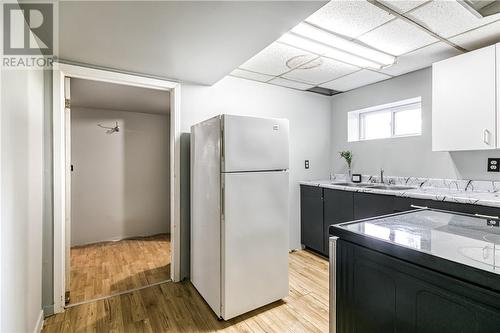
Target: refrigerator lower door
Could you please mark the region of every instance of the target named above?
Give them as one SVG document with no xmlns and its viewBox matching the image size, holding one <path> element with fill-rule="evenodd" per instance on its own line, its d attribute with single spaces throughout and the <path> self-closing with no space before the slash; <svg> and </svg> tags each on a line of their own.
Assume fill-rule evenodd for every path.
<svg viewBox="0 0 500 333">
<path fill-rule="evenodd" d="M 278 172 L 252 172 L 223 174 L 223 199 L 222 252 L 222 317 L 226 320 L 288 296 L 289 285 L 288 274 L 289 225 L 288 218 L 289 203 L 288 196 L 289 190 L 288 171 Z"/>
<path fill-rule="evenodd" d="M 260 118 L 254 117 L 227 115 L 223 115 L 223 120 L 223 172 L 256 171 L 282 170 L 289 169 L 289 123 L 287 119 Z"/>
</svg>

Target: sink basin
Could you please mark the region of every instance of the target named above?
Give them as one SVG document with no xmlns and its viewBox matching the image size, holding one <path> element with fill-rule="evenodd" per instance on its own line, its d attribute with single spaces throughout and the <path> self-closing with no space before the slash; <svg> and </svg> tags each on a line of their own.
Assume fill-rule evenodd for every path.
<svg viewBox="0 0 500 333">
<path fill-rule="evenodd" d="M 386 185 L 380 184 L 382 185 L 374 185 L 369 187 L 375 189 L 391 190 L 398 191 L 402 190 L 406 190 L 415 189 L 415 187 L 408 186 L 394 185 Z"/>
</svg>

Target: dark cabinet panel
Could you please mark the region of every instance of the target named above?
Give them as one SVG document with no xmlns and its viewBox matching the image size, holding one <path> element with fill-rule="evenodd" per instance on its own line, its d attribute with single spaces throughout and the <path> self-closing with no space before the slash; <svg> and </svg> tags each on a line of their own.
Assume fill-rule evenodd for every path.
<svg viewBox="0 0 500 333">
<path fill-rule="evenodd" d="M 415 302 L 416 300 L 415 313 L 417 315 L 416 322 L 416 331 L 419 332 L 439 333 L 444 332 L 474 332 L 475 321 L 473 309 L 469 309 L 465 305 L 442 293 L 436 293 L 426 290 L 422 290 L 416 295 Z"/>
<path fill-rule="evenodd" d="M 328 257 L 328 248 L 329 244 L 328 240 L 329 236 L 329 225 L 351 221 L 354 219 L 353 206 L 353 192 L 338 190 L 324 189 L 324 223 L 323 227 L 324 233 L 324 247 L 322 252 Z"/>
<path fill-rule="evenodd" d="M 430 207 L 430 202 L 428 201 L 430 200 L 399 197 L 394 197 L 394 211 L 395 213 L 418 209 L 418 207 Z"/>
<path fill-rule="evenodd" d="M 458 203 L 436 200 L 416 199 L 412 198 L 394 197 L 394 212 L 401 212 L 416 209 L 414 206 L 425 207 L 450 211 L 469 214 L 479 214 L 500 217 L 500 208 L 470 204 Z"/>
<path fill-rule="evenodd" d="M 392 332 L 395 326 L 396 314 L 396 283 L 390 273 L 381 269 L 360 264 L 356 266 L 353 284 L 357 287 L 353 289 L 354 317 L 357 319 L 355 324 L 356 332 Z"/>
<path fill-rule="evenodd" d="M 473 214 L 480 214 L 500 217 L 500 208 L 458 203 L 447 202 L 435 200 L 407 198 L 381 194 L 363 193 L 323 188 L 316 186 L 301 185 L 301 244 L 328 257 L 328 248 L 329 226 L 334 224 L 406 211 L 424 207 Z"/>
<path fill-rule="evenodd" d="M 428 205 L 430 209 L 431 208 L 439 209 L 457 212 L 463 213 L 474 214 L 476 210 L 480 210 L 481 209 L 477 209 L 477 206 L 459 203 L 455 203 L 442 201 L 430 201 Z"/>
<path fill-rule="evenodd" d="M 345 241 L 339 240 L 337 244 L 337 331 L 345 333 L 375 333 L 379 332 L 412 333 L 500 333 L 500 294 L 433 271 Z"/>
<path fill-rule="evenodd" d="M 394 196 L 390 195 L 385 195 L 365 193 L 360 193 L 354 192 L 354 219 L 360 219 L 379 216 L 394 213 Z"/>
<path fill-rule="evenodd" d="M 323 252 L 324 248 L 324 244 L 323 209 L 323 188 L 312 186 L 301 185 L 301 243 L 305 246 L 319 252 Z"/>
</svg>

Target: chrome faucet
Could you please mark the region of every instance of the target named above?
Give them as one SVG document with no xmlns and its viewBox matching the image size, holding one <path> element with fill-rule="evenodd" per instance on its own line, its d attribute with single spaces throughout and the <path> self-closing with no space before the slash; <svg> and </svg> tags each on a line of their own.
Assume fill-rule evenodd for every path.
<svg viewBox="0 0 500 333">
<path fill-rule="evenodd" d="M 383 185 L 384 181 L 384 170 L 385 169 L 381 168 L 380 173 L 380 183 L 382 183 Z"/>
</svg>

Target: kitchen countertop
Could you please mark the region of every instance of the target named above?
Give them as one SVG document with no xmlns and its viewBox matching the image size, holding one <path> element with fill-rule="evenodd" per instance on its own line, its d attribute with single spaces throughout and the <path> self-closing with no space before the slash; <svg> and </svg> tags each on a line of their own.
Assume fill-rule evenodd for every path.
<svg viewBox="0 0 500 333">
<path fill-rule="evenodd" d="M 460 188 L 460 186 L 453 185 L 456 189 L 451 186 L 447 187 L 436 187 L 420 185 L 416 184 L 414 189 L 402 190 L 390 190 L 367 188 L 353 187 L 349 186 L 337 185 L 334 183 L 345 182 L 343 179 L 334 179 L 336 180 L 300 181 L 299 184 L 346 191 L 390 195 L 400 197 L 422 199 L 429 199 L 431 200 L 487 206 L 500 208 L 500 192 L 496 189 L 487 191 L 469 190 Z"/>
<path fill-rule="evenodd" d="M 343 224 L 336 226 L 356 233 L 416 250 L 425 253 L 494 273 L 500 275 L 500 227 L 488 226 L 486 219 L 464 214 L 455 214 L 447 212 L 427 209 L 415 211 L 408 213 L 382 217 Z"/>
<path fill-rule="evenodd" d="M 436 271 L 481 285 L 500 292 L 498 281 L 500 270 L 500 227 L 495 227 L 489 224 L 489 220 L 467 214 L 455 213 L 431 209 L 421 209 L 415 211 L 400 213 L 333 225 L 329 227 L 330 234 L 337 236 L 342 240 L 354 243 Z"/>
</svg>

